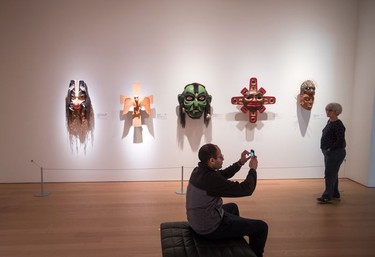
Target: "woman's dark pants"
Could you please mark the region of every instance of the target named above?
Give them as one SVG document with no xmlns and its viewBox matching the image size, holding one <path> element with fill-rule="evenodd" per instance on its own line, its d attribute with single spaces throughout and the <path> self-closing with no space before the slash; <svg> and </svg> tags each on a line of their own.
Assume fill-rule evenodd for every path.
<svg viewBox="0 0 375 257">
<path fill-rule="evenodd" d="M 340 195 L 338 187 L 338 175 L 340 167 L 345 158 L 346 154 L 346 151 L 343 147 L 342 149 L 338 149 L 333 151 L 322 150 L 324 156 L 325 172 L 325 190 L 323 194 L 322 195 L 323 198 L 331 199 L 332 197 L 339 198 L 340 198 Z"/>
</svg>

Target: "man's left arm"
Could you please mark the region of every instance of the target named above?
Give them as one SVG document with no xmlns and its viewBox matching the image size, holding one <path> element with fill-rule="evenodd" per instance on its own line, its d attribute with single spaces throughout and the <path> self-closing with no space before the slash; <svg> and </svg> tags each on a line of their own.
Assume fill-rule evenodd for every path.
<svg viewBox="0 0 375 257">
<path fill-rule="evenodd" d="M 234 176 L 241 168 L 250 158 L 249 153 L 247 150 L 244 150 L 241 154 L 240 160 L 234 163 L 230 166 L 223 170 L 219 170 L 219 173 L 223 176 L 228 179 Z"/>
</svg>

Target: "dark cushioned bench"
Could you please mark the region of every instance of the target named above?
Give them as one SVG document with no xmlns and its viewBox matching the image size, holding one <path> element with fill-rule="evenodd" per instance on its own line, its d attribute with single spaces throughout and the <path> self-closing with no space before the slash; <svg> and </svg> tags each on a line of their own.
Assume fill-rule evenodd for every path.
<svg viewBox="0 0 375 257">
<path fill-rule="evenodd" d="M 223 240 L 209 240 L 199 237 L 191 228 L 187 222 L 181 221 L 183 222 L 164 222 L 160 226 L 162 253 L 163 257 L 257 257 L 244 238 L 229 239 Z"/>
</svg>

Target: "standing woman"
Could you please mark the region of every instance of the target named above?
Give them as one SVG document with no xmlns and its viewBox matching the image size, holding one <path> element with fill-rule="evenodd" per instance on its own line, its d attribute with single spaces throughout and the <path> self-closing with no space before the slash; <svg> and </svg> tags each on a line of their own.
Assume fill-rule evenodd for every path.
<svg viewBox="0 0 375 257">
<path fill-rule="evenodd" d="M 327 116 L 329 119 L 325 127 L 322 132 L 321 143 L 321 149 L 323 153 L 324 157 L 325 171 L 325 190 L 321 197 L 317 198 L 318 202 L 323 204 L 328 203 L 333 199 L 340 200 L 340 193 L 338 187 L 338 175 L 340 167 L 346 155 L 345 127 L 341 120 L 337 118 L 342 112 L 342 106 L 337 103 L 329 103 L 325 109 Z"/>
</svg>

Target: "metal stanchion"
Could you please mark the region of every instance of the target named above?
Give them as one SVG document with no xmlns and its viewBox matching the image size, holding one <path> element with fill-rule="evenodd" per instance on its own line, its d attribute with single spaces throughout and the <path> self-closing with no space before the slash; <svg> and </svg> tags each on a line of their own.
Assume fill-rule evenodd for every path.
<svg viewBox="0 0 375 257">
<path fill-rule="evenodd" d="M 184 190 L 183 185 L 184 170 L 184 166 L 182 166 L 181 169 L 181 188 L 176 190 L 175 192 L 176 194 L 180 194 L 181 195 L 186 194 L 186 190 Z"/>
<path fill-rule="evenodd" d="M 51 193 L 47 192 L 44 192 L 44 188 L 43 173 L 43 167 L 39 164 L 33 160 L 30 161 L 36 165 L 36 166 L 40 168 L 41 172 L 41 181 L 40 186 L 41 184 L 41 188 L 40 192 L 35 193 L 34 196 L 38 197 L 42 197 L 47 196 Z"/>
</svg>

